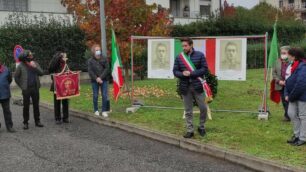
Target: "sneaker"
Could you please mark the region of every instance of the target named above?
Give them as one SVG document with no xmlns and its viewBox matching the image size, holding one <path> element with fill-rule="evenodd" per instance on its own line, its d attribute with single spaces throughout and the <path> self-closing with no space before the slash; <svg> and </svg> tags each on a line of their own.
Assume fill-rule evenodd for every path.
<svg viewBox="0 0 306 172">
<path fill-rule="evenodd" d="M 99 111 L 96 111 L 94 114 L 94 115 L 99 116 L 100 115 Z"/>
<path fill-rule="evenodd" d="M 108 117 L 108 113 L 106 112 L 102 112 L 102 116 L 104 117 Z"/>
</svg>

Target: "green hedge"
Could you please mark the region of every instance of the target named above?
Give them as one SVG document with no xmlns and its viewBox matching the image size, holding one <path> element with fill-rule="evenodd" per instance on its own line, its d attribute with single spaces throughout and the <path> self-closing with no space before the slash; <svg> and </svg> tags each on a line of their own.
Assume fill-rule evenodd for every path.
<svg viewBox="0 0 306 172">
<path fill-rule="evenodd" d="M 13 69 L 15 65 L 13 57 L 13 52 L 14 46 L 18 44 L 22 46 L 23 48 L 31 50 L 33 52 L 35 60 L 37 60 L 45 71 L 47 70 L 49 62 L 55 52 L 57 47 L 63 47 L 67 49 L 67 53 L 69 60 L 68 62 L 71 69 L 76 70 L 86 70 L 86 60 L 84 56 L 84 53 L 86 49 L 85 40 L 85 34 L 75 25 L 64 24 L 68 21 L 61 21 L 57 19 L 53 18 L 48 19 L 42 16 L 36 17 L 35 21 L 31 20 L 21 13 L 14 13 L 10 18 L 9 22 L 0 28 L 0 60 L 8 66 Z"/>
</svg>

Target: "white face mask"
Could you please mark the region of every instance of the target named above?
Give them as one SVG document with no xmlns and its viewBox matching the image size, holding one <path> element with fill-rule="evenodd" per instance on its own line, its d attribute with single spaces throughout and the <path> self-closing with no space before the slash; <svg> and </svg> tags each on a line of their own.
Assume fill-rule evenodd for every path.
<svg viewBox="0 0 306 172">
<path fill-rule="evenodd" d="M 282 60 L 287 60 L 288 58 L 288 56 L 284 54 L 282 54 L 281 57 Z"/>
<path fill-rule="evenodd" d="M 95 55 L 98 56 L 102 55 L 101 54 L 101 52 L 102 51 L 99 50 L 95 51 Z"/>
</svg>

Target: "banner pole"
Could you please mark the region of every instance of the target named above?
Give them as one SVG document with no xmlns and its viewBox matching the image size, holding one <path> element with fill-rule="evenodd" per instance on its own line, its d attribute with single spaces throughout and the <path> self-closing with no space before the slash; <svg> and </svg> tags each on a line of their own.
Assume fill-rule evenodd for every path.
<svg viewBox="0 0 306 172">
<path fill-rule="evenodd" d="M 132 36 L 131 39 L 131 82 L 132 86 L 131 91 L 132 89 L 131 98 L 131 103 L 133 106 L 134 98 L 134 57 L 133 48 L 134 40 Z"/>
</svg>

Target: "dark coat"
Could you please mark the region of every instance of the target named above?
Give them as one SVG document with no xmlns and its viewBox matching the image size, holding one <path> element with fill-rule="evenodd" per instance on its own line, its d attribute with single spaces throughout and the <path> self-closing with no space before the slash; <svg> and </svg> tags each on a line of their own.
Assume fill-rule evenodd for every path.
<svg viewBox="0 0 306 172">
<path fill-rule="evenodd" d="M 196 68 L 196 70 L 192 72 L 191 71 L 191 76 L 187 77 L 183 75 L 183 71 L 187 71 L 187 69 L 182 60 L 181 60 L 178 55 L 175 60 L 173 71 L 174 75 L 175 76 L 180 79 L 179 86 L 180 93 L 183 95 L 186 95 L 188 90 L 189 85 L 193 85 L 192 86 L 197 93 L 203 93 L 203 86 L 199 80 L 197 78 L 199 77 L 204 78 L 204 77 L 208 72 L 208 68 L 205 56 L 202 52 L 197 51 L 193 51 L 190 56 L 191 61 L 192 61 Z"/>
<path fill-rule="evenodd" d="M 88 61 L 88 71 L 90 78 L 92 82 L 96 82 L 96 80 L 99 76 L 102 80 L 107 80 L 109 79 L 110 69 L 109 63 L 107 59 L 103 57 L 104 58 L 99 59 L 99 60 L 94 57 L 91 57 Z"/>
<path fill-rule="evenodd" d="M 291 75 L 286 81 L 285 92 L 285 96 L 288 96 L 290 102 L 301 101 L 306 102 L 306 64 L 305 62 L 301 62 L 298 67 Z"/>
<path fill-rule="evenodd" d="M 28 69 L 27 65 L 23 62 L 21 62 L 18 66 L 15 72 L 14 78 L 17 85 L 23 90 L 27 90 L 28 84 Z M 34 63 L 38 66 L 34 69 L 36 74 L 37 74 L 35 80 L 37 88 L 40 88 L 41 85 L 40 84 L 39 76 L 41 76 L 43 75 L 43 71 L 37 62 Z"/>
<path fill-rule="evenodd" d="M 10 85 L 12 81 L 12 77 L 11 73 L 8 69 L 7 67 L 3 67 L 5 68 L 3 72 L 1 73 L 0 74 L 0 100 L 2 100 L 9 99 L 11 96 Z"/>
</svg>

